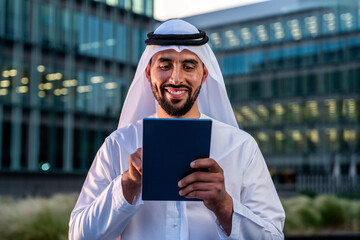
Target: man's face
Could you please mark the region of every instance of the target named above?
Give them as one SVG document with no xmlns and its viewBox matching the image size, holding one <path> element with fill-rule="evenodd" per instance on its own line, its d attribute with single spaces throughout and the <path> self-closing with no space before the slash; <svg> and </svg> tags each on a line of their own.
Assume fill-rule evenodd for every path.
<svg viewBox="0 0 360 240">
<path fill-rule="evenodd" d="M 161 108 L 169 115 L 175 117 L 183 116 L 193 108 L 198 96 L 202 84 L 205 80 L 208 73 L 206 68 L 196 54 L 195 54 L 187 50 L 180 52 L 171 49 L 155 53 L 145 71 L 147 77 L 151 85 L 153 93 Z"/>
</svg>

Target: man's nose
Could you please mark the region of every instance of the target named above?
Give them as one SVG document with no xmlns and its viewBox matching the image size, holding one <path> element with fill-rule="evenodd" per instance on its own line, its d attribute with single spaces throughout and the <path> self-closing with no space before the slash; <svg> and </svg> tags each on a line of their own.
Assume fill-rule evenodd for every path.
<svg viewBox="0 0 360 240">
<path fill-rule="evenodd" d="M 178 84 L 182 82 L 181 71 L 180 67 L 178 66 L 174 66 L 172 73 L 170 77 L 169 82 L 171 82 L 173 84 Z"/>
</svg>

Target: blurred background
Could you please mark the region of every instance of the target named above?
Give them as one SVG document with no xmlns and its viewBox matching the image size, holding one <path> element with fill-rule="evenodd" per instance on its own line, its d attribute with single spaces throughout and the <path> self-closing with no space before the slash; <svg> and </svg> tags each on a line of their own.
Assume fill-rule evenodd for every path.
<svg viewBox="0 0 360 240">
<path fill-rule="evenodd" d="M 349 232 L 360 231 L 360 205 L 357 201 L 360 190 L 360 0 L 282 0 L 222 1 L 199 1 L 123 0 L 0 0 L 0 195 L 18 199 L 29 197 L 49 197 L 59 193 L 78 193 L 94 157 L 106 136 L 116 129 L 120 112 L 139 59 L 145 47 L 144 41 L 147 33 L 164 20 L 175 17 L 180 17 L 207 32 L 210 39 L 209 44 L 217 56 L 239 126 L 255 138 L 262 151 L 280 196 L 284 201 L 284 207 L 302 206 L 301 211 L 293 210 L 294 219 L 289 218 L 288 228 L 299 229 L 290 233 L 315 233 L 324 227 L 324 214 L 315 206 L 325 206 L 327 200 L 331 210 L 338 206 L 345 219 L 335 230 Z M 70 199 L 64 200 L 64 196 L 58 197 L 54 201 L 70 202 L 69 212 L 76 198 L 70 194 Z M 311 224 L 299 227 L 299 216 L 295 214 L 303 214 Z M 347 203 L 337 201 L 339 197 L 346 198 Z M 45 222 L 50 222 L 51 215 L 45 215 Z M 3 200 L 8 210 L 11 201 Z M 326 231 L 335 227 L 325 225 Z M 329 199 L 324 199 L 324 194 L 331 195 Z M 332 219 L 342 219 L 337 215 Z"/>
</svg>

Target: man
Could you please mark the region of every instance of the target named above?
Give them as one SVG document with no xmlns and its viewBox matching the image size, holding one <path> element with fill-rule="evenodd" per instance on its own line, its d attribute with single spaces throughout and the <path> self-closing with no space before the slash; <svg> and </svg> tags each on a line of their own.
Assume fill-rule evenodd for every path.
<svg viewBox="0 0 360 240">
<path fill-rule="evenodd" d="M 71 215 L 69 235 L 69 239 L 191 239 L 200 240 L 223 239 L 283 239 L 282 231 L 285 215 L 264 160 L 256 143 L 252 137 L 238 128 L 225 88 L 224 82 L 216 58 L 207 43 L 208 38 L 204 32 L 200 31 L 190 24 L 181 20 L 170 20 L 159 26 L 154 33 L 148 34 L 147 47 L 142 56 L 123 108 L 119 123 L 119 128 L 108 137 L 98 152 L 90 169 L 77 203 Z M 198 198 L 201 202 L 173 201 L 154 201 L 142 202 L 141 197 L 141 177 L 142 119 L 149 116 L 160 118 L 202 118 L 213 119 L 210 158 L 194 160 L 190 166 L 195 169 L 207 168 L 209 172 L 197 171 L 179 180 L 179 194 L 187 198 Z M 177 132 L 182 129 L 174 129 L 174 138 Z"/>
</svg>

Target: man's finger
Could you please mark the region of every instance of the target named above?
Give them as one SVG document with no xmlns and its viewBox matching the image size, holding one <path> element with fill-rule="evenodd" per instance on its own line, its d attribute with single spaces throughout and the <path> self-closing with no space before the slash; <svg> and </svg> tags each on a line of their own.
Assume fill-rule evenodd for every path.
<svg viewBox="0 0 360 240">
<path fill-rule="evenodd" d="M 195 182 L 220 182 L 220 183 L 224 182 L 224 178 L 222 174 L 215 173 L 211 172 L 204 172 L 198 171 L 191 174 L 190 174 L 179 181 L 178 184 L 179 187 L 182 188 L 186 186 Z"/>
<path fill-rule="evenodd" d="M 222 169 L 214 159 L 208 158 L 201 158 L 203 159 L 198 159 L 192 162 L 191 162 L 190 166 L 193 168 L 197 169 L 199 168 L 203 168 L 207 169 L 211 172 L 222 172 Z"/>
</svg>

